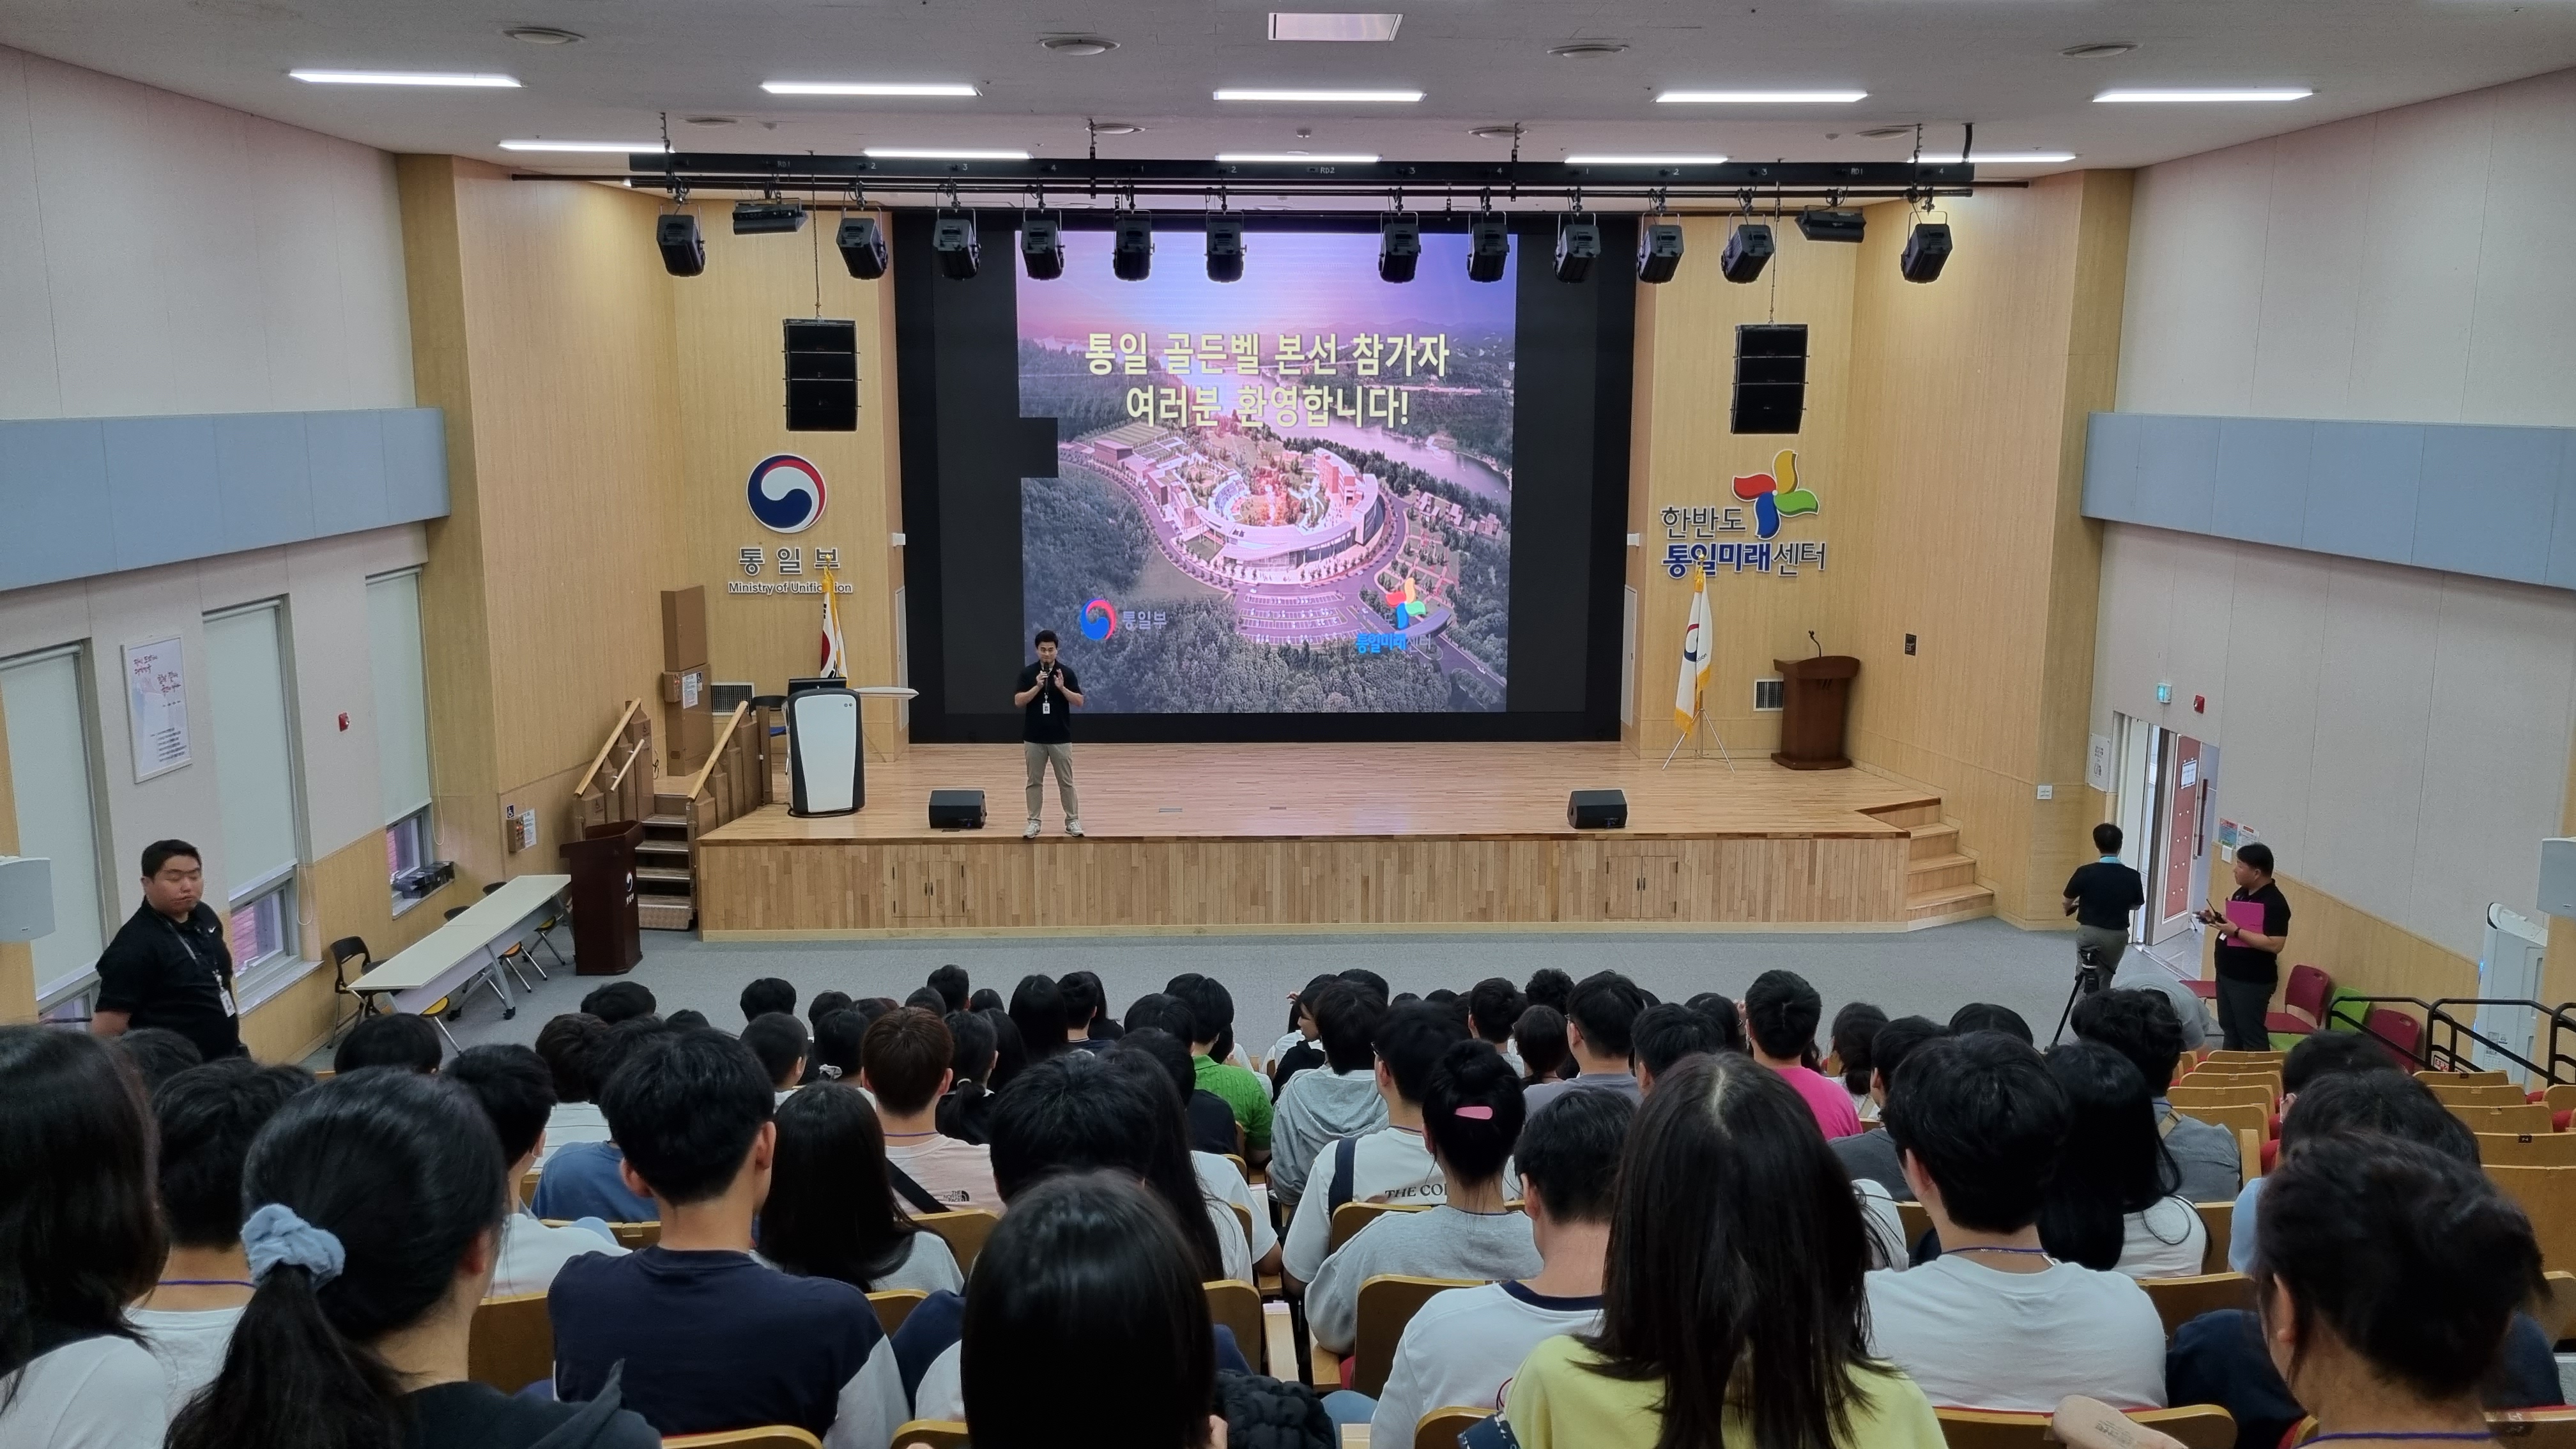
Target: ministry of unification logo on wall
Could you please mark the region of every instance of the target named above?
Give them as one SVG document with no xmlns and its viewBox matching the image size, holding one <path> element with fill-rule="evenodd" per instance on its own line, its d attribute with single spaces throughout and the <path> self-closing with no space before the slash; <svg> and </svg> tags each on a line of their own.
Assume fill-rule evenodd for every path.
<svg viewBox="0 0 2576 1449">
<path fill-rule="evenodd" d="M 826 505 L 826 484 L 817 466 L 793 453 L 767 456 L 751 469 L 746 487 L 749 510 L 760 524 L 774 533 L 793 534 L 807 530 L 820 520 Z"/>
</svg>

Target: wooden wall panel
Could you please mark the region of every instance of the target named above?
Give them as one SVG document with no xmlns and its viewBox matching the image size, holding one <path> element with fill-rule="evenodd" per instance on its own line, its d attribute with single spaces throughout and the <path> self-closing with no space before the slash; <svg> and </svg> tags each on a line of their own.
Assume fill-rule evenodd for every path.
<svg viewBox="0 0 2576 1449">
<path fill-rule="evenodd" d="M 301 869 L 298 885 L 300 946 L 305 959 L 326 962 L 329 944 L 350 935 L 363 938 L 374 960 L 383 961 L 439 926 L 448 907 L 471 903 L 476 890 L 459 880 L 417 903 L 398 917 L 393 914 L 383 836 L 372 833 Z M 334 974 L 326 963 L 243 1015 L 244 1041 L 261 1061 L 298 1062 L 321 1043 L 350 1004 L 333 989 Z"/>
</svg>

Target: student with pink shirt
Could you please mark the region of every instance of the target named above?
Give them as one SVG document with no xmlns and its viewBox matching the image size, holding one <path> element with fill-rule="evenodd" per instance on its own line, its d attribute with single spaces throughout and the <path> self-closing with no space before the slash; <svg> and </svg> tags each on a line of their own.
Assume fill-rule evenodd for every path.
<svg viewBox="0 0 2576 1449">
<path fill-rule="evenodd" d="M 1807 1103 L 1826 1139 L 1855 1135 L 1863 1129 L 1844 1085 L 1806 1066 L 1822 1015 L 1820 994 L 1802 977 L 1783 969 L 1764 972 L 1748 988 L 1743 1004 L 1745 1024 L 1754 1059 L 1783 1077 Z"/>
</svg>

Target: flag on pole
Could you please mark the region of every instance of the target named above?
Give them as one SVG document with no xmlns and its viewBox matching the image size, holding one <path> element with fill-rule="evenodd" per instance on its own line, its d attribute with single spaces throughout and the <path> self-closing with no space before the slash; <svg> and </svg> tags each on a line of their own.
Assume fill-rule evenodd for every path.
<svg viewBox="0 0 2576 1449">
<path fill-rule="evenodd" d="M 823 604 L 819 676 L 827 678 L 846 678 L 846 652 L 838 605 L 837 570 L 827 568 L 823 573 Z"/>
<path fill-rule="evenodd" d="M 1675 704 L 1676 726 L 1687 733 L 1699 718 L 1702 689 L 1711 667 L 1713 643 L 1706 593 L 1706 577 L 1704 573 L 1696 585 L 1682 642 L 1681 662 Z"/>
</svg>

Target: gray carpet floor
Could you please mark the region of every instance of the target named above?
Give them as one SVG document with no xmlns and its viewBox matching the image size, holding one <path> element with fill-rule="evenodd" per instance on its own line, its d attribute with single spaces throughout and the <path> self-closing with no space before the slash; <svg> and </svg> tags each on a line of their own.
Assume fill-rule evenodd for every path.
<svg viewBox="0 0 2576 1449">
<path fill-rule="evenodd" d="M 902 999 L 940 964 L 956 963 L 1007 998 L 1022 975 L 1089 969 L 1101 976 L 1117 1009 L 1183 971 L 1209 973 L 1227 984 L 1237 1003 L 1238 1038 L 1258 1049 L 1285 1028 L 1285 997 L 1317 974 L 1360 964 L 1385 976 L 1397 991 L 1465 990 L 1481 978 L 1499 975 L 1521 983 L 1543 966 L 1578 976 L 1615 968 L 1666 1000 L 1712 989 L 1736 996 L 1765 969 L 1786 968 L 1807 977 L 1824 998 L 1826 1019 L 1850 1000 L 1874 1001 L 1892 1016 L 1920 1013 L 1944 1020 L 1962 1003 L 1987 1000 L 2019 1011 L 2045 1043 L 2064 1005 L 2074 966 L 2071 934 L 2022 931 L 1994 920 L 1980 920 L 1906 934 L 1591 933 L 1081 937 L 1061 940 L 951 938 L 917 941 L 708 943 L 684 933 L 644 931 L 642 963 L 629 976 L 652 990 L 663 1013 L 694 1007 L 726 1030 L 740 1027 L 739 990 L 752 979 L 776 975 L 797 985 L 800 1003 L 825 990 Z M 582 996 L 605 980 L 551 968 L 554 977 L 523 997 L 508 1021 L 488 989 L 473 995 L 452 1031 L 459 1043 L 531 1042 L 546 1018 L 576 1009 Z"/>
</svg>

